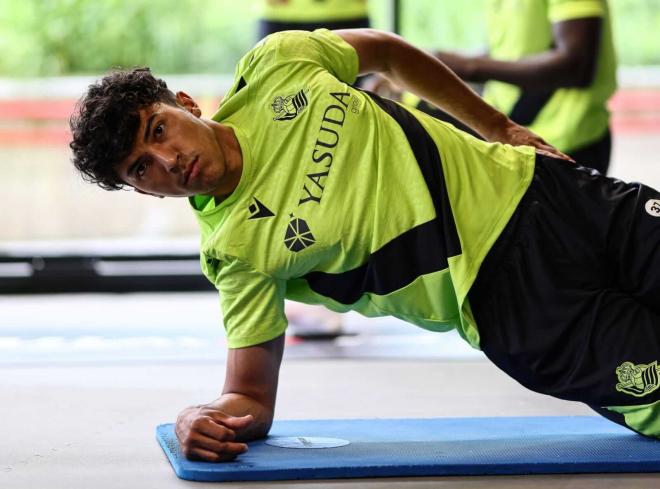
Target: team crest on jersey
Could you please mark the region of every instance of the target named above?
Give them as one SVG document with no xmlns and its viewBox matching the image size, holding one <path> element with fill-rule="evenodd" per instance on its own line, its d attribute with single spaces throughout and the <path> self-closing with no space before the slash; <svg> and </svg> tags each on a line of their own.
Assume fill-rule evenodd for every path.
<svg viewBox="0 0 660 489">
<path fill-rule="evenodd" d="M 657 361 L 647 364 L 640 364 L 636 365 L 631 362 L 625 362 L 615 370 L 619 382 L 616 386 L 617 391 L 637 397 L 643 397 L 657 390 L 659 386 L 659 375 Z"/>
<path fill-rule="evenodd" d="M 307 89 L 302 89 L 296 93 L 284 97 L 280 96 L 276 96 L 273 100 L 271 107 L 275 115 L 273 120 L 278 121 L 283 121 L 292 120 L 305 110 L 309 103 L 308 99 L 306 95 L 308 91 Z"/>
<path fill-rule="evenodd" d="M 291 219 L 287 227 L 284 239 L 285 246 L 291 251 L 298 252 L 314 244 L 315 243 L 315 239 L 307 223 L 303 219 L 297 218 L 292 214 L 290 214 Z"/>
</svg>

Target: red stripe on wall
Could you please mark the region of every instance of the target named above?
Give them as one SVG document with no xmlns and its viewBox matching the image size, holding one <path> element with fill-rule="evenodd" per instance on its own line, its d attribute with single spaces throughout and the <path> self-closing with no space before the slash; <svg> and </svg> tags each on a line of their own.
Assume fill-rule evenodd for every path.
<svg viewBox="0 0 660 489">
<path fill-rule="evenodd" d="M 71 137 L 68 128 L 68 120 L 75 107 L 76 100 L 0 100 L 0 146 L 59 146 L 66 147 Z M 614 134 L 660 134 L 660 89 L 645 89 L 643 90 L 620 90 L 612 98 L 608 104 L 612 112 L 611 126 Z M 204 113 L 211 114 L 217 105 L 220 99 L 208 98 L 201 101 Z"/>
</svg>

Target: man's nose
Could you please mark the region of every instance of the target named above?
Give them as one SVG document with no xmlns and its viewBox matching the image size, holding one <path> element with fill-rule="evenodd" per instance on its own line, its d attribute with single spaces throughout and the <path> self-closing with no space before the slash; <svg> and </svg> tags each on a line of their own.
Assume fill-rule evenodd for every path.
<svg viewBox="0 0 660 489">
<path fill-rule="evenodd" d="M 155 149 L 156 157 L 166 171 L 173 173 L 178 173 L 181 169 L 179 164 L 180 162 L 180 155 L 175 151 L 169 150 L 165 148 L 161 148 L 159 149 Z"/>
</svg>

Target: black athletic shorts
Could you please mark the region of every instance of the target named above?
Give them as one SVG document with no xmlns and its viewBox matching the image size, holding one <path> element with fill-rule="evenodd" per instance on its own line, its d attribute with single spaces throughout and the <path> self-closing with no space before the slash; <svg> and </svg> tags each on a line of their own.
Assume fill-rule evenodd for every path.
<svg viewBox="0 0 660 489">
<path fill-rule="evenodd" d="M 607 178 L 594 170 L 538 155 L 533 180 L 512 218 L 483 263 L 468 298 L 480 333 L 480 345 L 485 354 L 499 367 L 523 385 L 535 391 L 564 399 L 585 402 L 604 415 L 645 434 L 660 436 L 660 333 L 660 192 L 643 185 Z"/>
</svg>

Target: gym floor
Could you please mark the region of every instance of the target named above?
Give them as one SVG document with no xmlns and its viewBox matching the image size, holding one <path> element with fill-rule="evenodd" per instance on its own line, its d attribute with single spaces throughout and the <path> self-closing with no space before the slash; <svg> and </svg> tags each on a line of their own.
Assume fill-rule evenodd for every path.
<svg viewBox="0 0 660 489">
<path fill-rule="evenodd" d="M 175 294 L 0 296 L 0 487 L 10 489 L 39 487 L 58 488 L 198 488 L 219 486 L 178 480 L 153 435 L 157 424 L 174 421 L 179 410 L 188 405 L 206 402 L 218 396 L 224 373 L 224 343 L 215 293 Z M 289 342 L 283 363 L 276 416 L 281 419 L 335 418 L 578 415 L 593 415 L 589 409 L 579 404 L 556 400 L 527 391 L 492 366 L 482 355 L 466 346 L 455 334 L 430 334 L 394 320 L 366 320 L 352 314 L 346 317 L 346 329 L 351 335 L 327 342 Z M 225 484 L 221 487 L 372 488 L 571 488 L 660 488 L 660 474 L 578 475 L 359 479 L 316 481 Z M 640 180 L 660 188 L 660 166 L 650 156 L 660 154 L 660 141 L 651 135 L 623 138 L 616 143 L 612 174 L 628 180 Z"/>
</svg>

